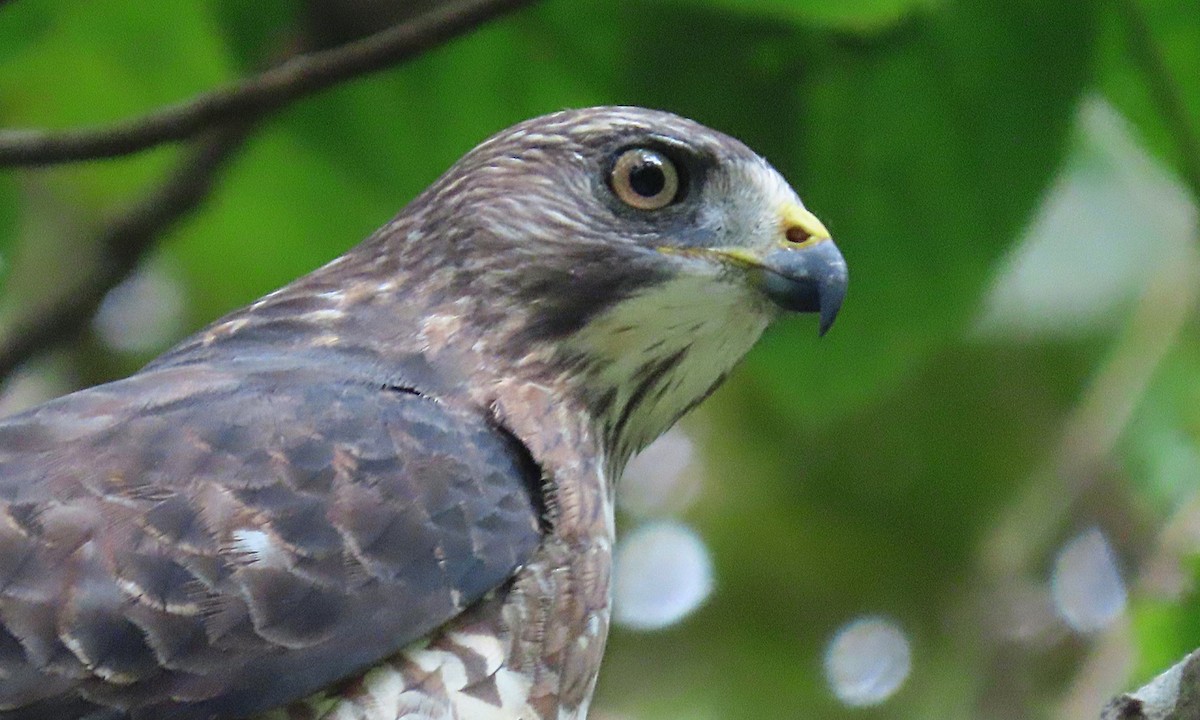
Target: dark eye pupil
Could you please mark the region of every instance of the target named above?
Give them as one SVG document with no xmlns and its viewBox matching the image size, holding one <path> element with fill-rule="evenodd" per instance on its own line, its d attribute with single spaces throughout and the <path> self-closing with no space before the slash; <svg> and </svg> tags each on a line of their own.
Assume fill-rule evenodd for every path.
<svg viewBox="0 0 1200 720">
<path fill-rule="evenodd" d="M 642 197 L 650 198 L 659 194 L 665 188 L 666 178 L 661 167 L 654 163 L 644 162 L 631 170 L 629 176 L 629 185 L 632 190 Z"/>
</svg>

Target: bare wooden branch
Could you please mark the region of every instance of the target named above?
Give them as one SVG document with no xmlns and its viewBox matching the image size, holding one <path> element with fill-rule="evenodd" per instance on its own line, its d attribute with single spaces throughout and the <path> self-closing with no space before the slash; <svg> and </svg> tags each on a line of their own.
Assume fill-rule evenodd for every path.
<svg viewBox="0 0 1200 720">
<path fill-rule="evenodd" d="M 60 131 L 38 130 L 0 130 L 0 166 L 34 166 L 128 155 L 163 143 L 185 140 L 204 130 L 233 121 L 246 121 L 261 118 L 298 100 L 349 79 L 360 77 L 408 60 L 507 11 L 529 4 L 532 0 L 464 0 L 441 5 L 430 12 L 357 41 L 333 49 L 297 56 L 256 76 L 112 126 Z"/>
<path fill-rule="evenodd" d="M 1191 654 L 1138 690 L 1115 698 L 1105 707 L 1101 715 L 1101 720 L 1200 720 L 1200 650 Z"/>
<path fill-rule="evenodd" d="M 98 240 L 104 251 L 100 265 L 93 275 L 46 309 L 16 323 L 0 341 L 0 378 L 6 377 L 32 356 L 74 338 L 86 327 L 106 294 L 130 273 L 164 233 L 199 206 L 210 191 L 219 171 L 243 144 L 254 122 L 309 94 L 408 60 L 509 10 L 528 4 L 532 0 L 464 0 L 444 5 L 388 29 L 334 49 L 297 56 L 242 82 L 110 127 L 68 131 L 0 131 L 0 165 L 34 166 L 120 156 L 168 142 L 197 138 L 194 150 L 178 165 L 161 186 L 111 224 Z"/>
</svg>

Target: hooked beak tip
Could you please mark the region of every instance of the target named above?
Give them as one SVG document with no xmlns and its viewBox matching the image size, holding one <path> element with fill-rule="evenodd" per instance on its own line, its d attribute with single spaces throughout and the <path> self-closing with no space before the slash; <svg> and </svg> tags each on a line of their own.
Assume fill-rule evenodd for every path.
<svg viewBox="0 0 1200 720">
<path fill-rule="evenodd" d="M 847 266 L 839 250 L 831 240 L 822 240 L 811 245 L 797 248 L 781 248 L 762 258 L 763 288 L 766 295 L 784 310 L 795 312 L 817 313 L 819 317 L 819 335 L 824 336 L 832 326 L 841 308 L 847 291 L 848 277 Z"/>
</svg>

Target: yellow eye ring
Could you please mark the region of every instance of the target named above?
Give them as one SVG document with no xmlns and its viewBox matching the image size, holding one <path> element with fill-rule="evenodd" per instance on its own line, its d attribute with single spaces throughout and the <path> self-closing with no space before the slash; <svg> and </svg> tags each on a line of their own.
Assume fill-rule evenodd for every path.
<svg viewBox="0 0 1200 720">
<path fill-rule="evenodd" d="M 679 194 L 679 174 L 673 162 L 660 152 L 645 148 L 634 148 L 621 153 L 614 164 L 610 176 L 610 186 L 620 200 L 631 207 L 642 210 L 657 210 L 671 204 Z"/>
</svg>

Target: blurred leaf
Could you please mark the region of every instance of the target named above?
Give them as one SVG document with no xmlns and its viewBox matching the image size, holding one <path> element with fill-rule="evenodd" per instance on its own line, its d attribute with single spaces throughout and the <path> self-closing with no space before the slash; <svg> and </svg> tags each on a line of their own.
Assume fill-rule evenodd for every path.
<svg viewBox="0 0 1200 720">
<path fill-rule="evenodd" d="M 1071 154 L 1021 239 L 998 267 L 974 330 L 980 336 L 1032 339 L 1106 334 L 1127 322 L 1127 311 L 1151 283 L 1171 288 L 1171 274 L 1163 270 L 1189 263 L 1196 240 L 1195 209 L 1186 190 L 1143 146 L 1132 125 L 1103 98 L 1090 92 L 1079 108 Z"/>
<path fill-rule="evenodd" d="M 215 84 L 228 76 L 223 43 L 205 5 L 183 0 L 166 0 L 148 4 L 109 0 L 96 0 L 84 3 L 56 3 L 49 6 L 54 30 L 0 66 L 0 125 L 60 128 L 95 125 L 140 114 L 162 103 L 172 102 Z M 83 164 L 69 173 L 46 174 L 46 189 L 70 198 L 74 203 L 111 212 L 167 166 L 169 152 L 143 153 L 127 161 Z M 22 12 L 24 1 L 0 13 L 0 18 L 11 11 Z"/>
<path fill-rule="evenodd" d="M 1200 375 L 1195 371 L 1200 365 L 1200 328 L 1192 327 L 1191 332 L 1184 335 L 1163 361 L 1135 414 L 1122 441 L 1122 455 L 1130 476 L 1144 501 L 1154 506 L 1165 517 L 1197 492 L 1196 479 L 1200 477 Z"/>
<path fill-rule="evenodd" d="M 19 198 L 17 185 L 12 177 L 0 175 L 0 303 L 5 300 L 4 294 L 7 288 L 7 279 L 13 259 L 12 251 L 16 243 L 19 221 Z"/>
<path fill-rule="evenodd" d="M 317 267 L 358 242 L 381 223 L 381 208 L 389 206 L 379 187 L 367 185 L 305 149 L 284 130 L 263 131 L 226 173 L 209 201 L 205 212 L 186 223 L 168 247 L 182 268 L 192 296 L 192 325 L 202 324 Z"/>
<path fill-rule="evenodd" d="M 798 116 L 794 97 L 781 91 L 800 82 L 803 61 L 812 51 L 816 36 L 803 29 L 757 17 L 737 15 L 702 7 L 670 10 L 653 5 L 629 6 L 621 18 L 623 52 L 614 58 L 630 94 L 629 103 L 666 109 L 690 117 L 743 140 L 754 150 L 777 163 L 792 151 Z"/>
<path fill-rule="evenodd" d="M 1193 592 L 1169 601 L 1142 598 L 1133 609 L 1134 632 L 1137 638 L 1138 658 L 1131 685 L 1135 687 L 1159 674 L 1176 663 L 1184 656 L 1200 646 L 1200 615 L 1193 610 L 1200 604 L 1200 596 Z M 1197 578 L 1197 573 L 1193 572 L 1193 583 Z"/>
<path fill-rule="evenodd" d="M 1156 509 L 1161 517 L 1170 517 L 1170 530 L 1165 531 L 1157 547 L 1157 553 L 1177 553 L 1185 550 L 1178 546 L 1180 529 L 1195 526 L 1198 520 L 1196 508 L 1197 480 L 1200 475 L 1200 377 L 1196 370 L 1200 365 L 1200 323 L 1194 318 L 1164 361 L 1130 423 L 1122 444 L 1122 456 L 1132 482 L 1147 505 Z M 1200 555 L 1183 558 L 1184 568 L 1172 567 L 1176 558 L 1170 555 L 1151 559 L 1158 573 L 1176 571 L 1184 573 L 1187 590 L 1179 597 L 1167 600 L 1144 593 L 1135 596 L 1133 616 L 1138 652 L 1136 668 L 1131 678 L 1131 686 L 1136 686 L 1165 670 L 1200 645 L 1200 596 L 1195 589 L 1200 578 Z"/>
<path fill-rule="evenodd" d="M 0 12 L 0 68 L 7 61 L 18 55 L 29 46 L 37 42 L 52 29 L 53 14 L 48 0 L 30 0 Z"/>
<path fill-rule="evenodd" d="M 207 5 L 179 0 L 143 4 L 106 0 L 83 3 L 50 3 L 34 0 L 5 7 L 0 19 L 32 10 L 47 14 L 53 29 L 0 66 L 0 125 L 60 128 L 93 126 L 135 116 L 213 86 L 230 76 L 224 41 Z M 37 244 L 16 253 L 26 261 L 14 269 L 12 284 L 26 289 L 22 304 L 44 302 L 57 286 L 44 280 L 48 273 L 67 287 L 82 273 L 89 273 L 96 249 L 86 245 L 108 218 L 118 215 L 164 176 L 177 152 L 173 145 L 120 160 L 79 164 L 30 175 L 38 202 L 27 204 L 31 212 L 26 224 L 49 234 L 29 233 L 28 242 Z"/>
<path fill-rule="evenodd" d="M 1101 86 L 1109 99 L 1137 126 L 1150 149 L 1176 170 L 1181 166 L 1180 149 L 1171 129 L 1165 124 L 1161 108 L 1150 91 L 1144 69 L 1130 52 L 1129 30 L 1116 3 L 1105 5 L 1099 49 Z M 1170 82 L 1176 89 L 1184 104 L 1192 135 L 1200 135 L 1200 50 L 1200 8 L 1194 0 L 1134 0 L 1148 22 L 1152 41 L 1165 62 Z"/>
<path fill-rule="evenodd" d="M 937 683 L 930 662 L 978 645 L 985 627 L 944 627 L 972 569 L 978 536 L 989 527 L 988 517 L 1043 458 L 1079 388 L 1063 379 L 1084 377 L 1095 348 L 1084 346 L 1017 349 L 992 345 L 948 351 L 873 407 L 860 409 L 819 431 L 792 421 L 788 413 L 774 414 L 760 387 L 723 388 L 717 395 L 726 416 L 700 443 L 711 460 L 706 473 L 706 490 L 693 518 L 712 548 L 718 588 L 710 602 L 684 627 L 663 638 L 615 634 L 613 649 L 629 648 L 621 658 L 649 658 L 654 667 L 680 667 L 666 684 L 661 673 L 644 666 L 613 682 L 622 689 L 622 698 L 603 697 L 622 709 L 644 701 L 654 706 L 664 684 L 687 698 L 705 697 L 719 718 L 788 717 L 802 704 L 814 718 L 856 718 L 863 711 L 840 706 L 821 684 L 822 653 L 833 630 L 861 612 L 893 616 L 912 634 L 916 663 L 911 692 L 893 705 L 911 710 L 917 692 L 927 701 L 936 696 L 945 717 L 973 717 L 969 691 L 983 679 L 959 676 L 951 667 L 941 678 L 957 678 L 954 688 Z M 700 666 L 686 662 L 692 656 L 710 658 Z M 764 682 L 776 690 L 767 696 L 760 692 Z M 619 672 L 611 661 L 604 672 Z M 601 690 L 611 687 L 602 674 Z"/>
<path fill-rule="evenodd" d="M 393 214 L 470 148 L 500 129 L 525 118 L 569 106 L 585 106 L 605 100 L 593 85 L 579 80 L 583 60 L 572 55 L 557 24 L 565 6 L 550 6 L 509 16 L 395 70 L 336 89 L 320 103 L 305 104 L 292 112 L 288 125 L 311 150 L 367 182 L 391 190 L 390 206 L 379 222 Z M 604 67 L 606 57 L 586 66 Z"/>
<path fill-rule="evenodd" d="M 802 81 L 791 100 L 796 119 L 794 152 L 778 162 L 795 183 L 810 208 L 830 227 L 850 266 L 850 292 L 838 324 L 823 342 L 814 342 L 812 321 L 795 322 L 767 338 L 763 350 L 751 356 L 752 373 L 767 389 L 763 396 L 804 423 L 864 401 L 958 335 L 975 312 L 991 267 L 1029 218 L 1062 161 L 1076 103 L 1089 78 L 1094 29 L 1092 4 L 1064 3 L 1047 13 L 1043 3 L 967 0 L 927 15 L 910 38 L 893 47 L 873 48 L 824 44 L 809 50 Z"/>
<path fill-rule="evenodd" d="M 693 5 L 703 5 L 747 15 L 859 31 L 875 30 L 896 22 L 915 11 L 941 4 L 942 0 L 843 0 L 835 3 L 824 0 L 690 0 Z M 670 0 L 670 5 L 678 6 L 679 0 Z"/>
<path fill-rule="evenodd" d="M 290 0 L 257 0 L 251 3 L 240 0 L 215 0 L 213 4 L 215 20 L 219 27 L 237 67 L 245 74 L 261 71 L 271 60 L 273 56 L 283 52 L 285 43 L 295 39 L 297 3 Z"/>
</svg>

